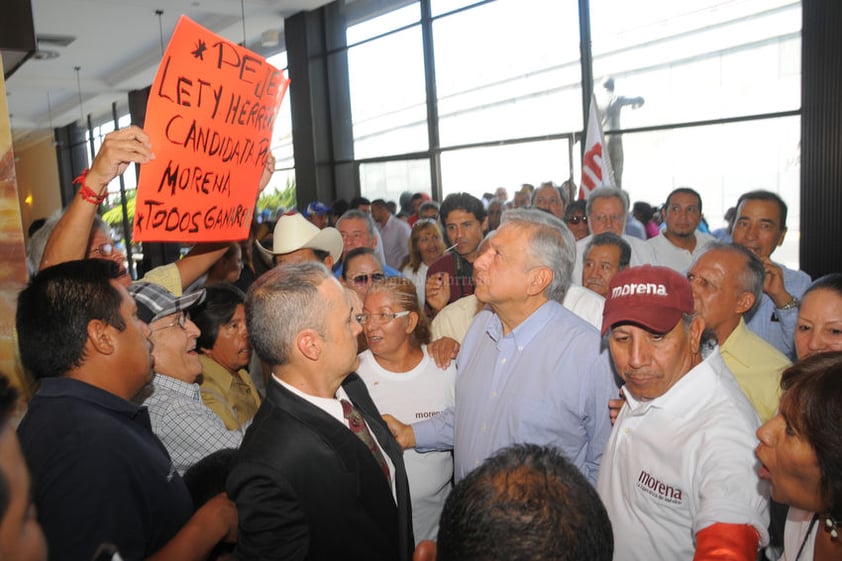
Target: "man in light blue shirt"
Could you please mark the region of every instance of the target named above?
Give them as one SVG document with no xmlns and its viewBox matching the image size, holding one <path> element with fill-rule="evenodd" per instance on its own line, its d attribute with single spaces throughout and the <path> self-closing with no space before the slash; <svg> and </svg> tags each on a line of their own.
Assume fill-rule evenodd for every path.
<svg viewBox="0 0 842 561">
<path fill-rule="evenodd" d="M 804 272 L 790 269 L 771 260 L 771 254 L 783 243 L 786 232 L 787 204 L 775 193 L 759 190 L 745 193 L 738 199 L 736 219 L 732 232 L 733 243 L 744 247 L 757 255 L 764 264 L 765 274 L 763 292 L 759 303 L 753 311 L 745 315 L 746 326 L 775 347 L 791 360 L 795 360 L 794 337 L 800 300 L 811 283 L 811 278 Z"/>
<path fill-rule="evenodd" d="M 474 264 L 475 295 L 488 306 L 476 316 L 459 352 L 455 407 L 426 421 L 406 426 L 387 416 L 390 427 L 402 445 L 422 452 L 454 448 L 455 478 L 457 482 L 499 449 L 518 443 L 532 443 L 557 447 L 595 485 L 600 461 L 611 427 L 606 404 L 617 392 L 607 352 L 601 352 L 599 331 L 561 306 L 569 284 L 576 249 L 572 235 L 558 218 L 536 210 L 518 209 L 504 212 L 501 225 Z"/>
</svg>

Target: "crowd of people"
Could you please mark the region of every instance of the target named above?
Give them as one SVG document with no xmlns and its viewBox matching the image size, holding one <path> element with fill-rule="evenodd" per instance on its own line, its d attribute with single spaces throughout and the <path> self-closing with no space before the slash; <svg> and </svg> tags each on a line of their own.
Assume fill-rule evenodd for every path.
<svg viewBox="0 0 842 561">
<path fill-rule="evenodd" d="M 15 432 L 12 409 L 18 395 L 0 378 L 0 558 L 89 560 L 107 550 L 130 560 L 238 559 L 432 561 L 575 559 L 615 560 L 696 559 L 819 561 L 842 559 L 842 441 L 833 420 L 842 417 L 842 272 L 816 279 L 771 260 L 786 235 L 787 204 L 774 192 L 750 190 L 737 199 L 726 239 L 702 231 L 702 196 L 688 186 L 673 190 L 658 211 L 611 186 L 599 187 L 581 201 L 572 181 L 519 186 L 511 202 L 504 187 L 481 198 L 456 192 L 437 202 L 424 193 L 407 194 L 400 200 L 312 201 L 253 229 L 244 241 L 196 245 L 182 258 L 133 278 L 90 199 L 80 196 L 34 234 L 29 247 L 33 278 L 17 299 L 16 327 L 22 365 L 37 385 Z M 130 162 L 143 163 L 155 156 L 143 130 L 132 127 L 108 134 L 85 179 L 87 188 L 99 194 Z M 270 156 L 260 182 L 265 187 L 275 167 Z"/>
</svg>

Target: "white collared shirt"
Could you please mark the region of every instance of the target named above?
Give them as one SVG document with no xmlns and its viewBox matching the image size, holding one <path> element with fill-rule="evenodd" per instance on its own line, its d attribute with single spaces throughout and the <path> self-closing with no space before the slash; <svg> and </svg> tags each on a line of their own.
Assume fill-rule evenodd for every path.
<svg viewBox="0 0 842 561">
<path fill-rule="evenodd" d="M 696 243 L 694 250 L 691 252 L 674 244 L 665 236 L 665 232 L 662 231 L 659 235 L 648 240 L 647 243 L 654 251 L 657 265 L 668 267 L 682 274 L 686 274 L 692 264 L 699 256 L 705 252 L 710 244 L 717 241 L 713 236 L 699 231 L 694 232 Z"/>
<path fill-rule="evenodd" d="M 339 400 L 344 399 L 353 402 L 341 386 L 337 390 L 335 398 L 324 398 L 310 395 L 303 392 L 280 379 L 273 372 L 272 377 L 287 390 L 333 417 L 350 431 L 351 430 L 347 420 L 344 416 L 342 405 Z M 393 497 L 397 503 L 395 484 L 395 468 L 393 463 L 366 421 L 366 425 L 371 435 L 385 460 L 389 470 Z"/>
<path fill-rule="evenodd" d="M 768 543 L 768 485 L 759 479 L 754 449 L 759 419 L 724 363 L 718 350 L 682 377 L 663 395 L 650 401 L 638 402 L 626 391 L 627 400 L 617 419 L 603 457 L 597 488 L 611 520 L 615 538 L 615 561 L 648 561 L 654 559 L 692 559 L 695 551 L 695 535 L 701 530 L 716 523 L 751 525 L 758 531 L 761 545 Z"/>
</svg>

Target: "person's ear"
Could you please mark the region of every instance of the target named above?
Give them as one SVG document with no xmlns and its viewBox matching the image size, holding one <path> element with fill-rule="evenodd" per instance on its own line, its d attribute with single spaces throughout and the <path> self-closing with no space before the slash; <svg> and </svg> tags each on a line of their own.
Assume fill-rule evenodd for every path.
<svg viewBox="0 0 842 561">
<path fill-rule="evenodd" d="M 528 274 L 527 292 L 529 296 L 533 296 L 542 293 L 553 280 L 553 272 L 548 267 L 540 266 L 530 270 Z"/>
<path fill-rule="evenodd" d="M 737 302 L 737 306 L 736 311 L 741 314 L 748 312 L 752 307 L 755 301 L 755 297 L 753 293 L 745 291 L 738 297 Z"/>
<path fill-rule="evenodd" d="M 333 258 L 331 255 L 327 255 L 324 260 L 323 263 L 328 270 L 331 271 L 333 270 L 334 262 Z"/>
<path fill-rule="evenodd" d="M 694 354 L 700 354 L 701 338 L 704 331 L 705 323 L 704 319 L 699 315 L 695 315 L 689 326 L 689 331 L 691 352 Z"/>
<path fill-rule="evenodd" d="M 92 319 L 87 326 L 87 341 L 97 353 L 102 354 L 109 355 L 115 352 L 116 348 L 116 342 L 113 337 L 115 329 L 104 321 L 99 319 Z"/>
<path fill-rule="evenodd" d="M 416 327 L 419 321 L 419 317 L 417 313 L 412 311 L 407 315 L 408 321 L 407 327 L 405 331 L 407 334 L 411 334 Z"/>
<path fill-rule="evenodd" d="M 296 337 L 295 341 L 297 350 L 307 359 L 313 361 L 318 361 L 321 355 L 323 342 L 321 337 L 315 329 L 303 329 Z"/>
<path fill-rule="evenodd" d="M 787 228 L 783 228 L 783 230 L 781 231 L 779 239 L 777 243 L 776 247 L 780 247 L 783 243 L 788 230 Z"/>
</svg>

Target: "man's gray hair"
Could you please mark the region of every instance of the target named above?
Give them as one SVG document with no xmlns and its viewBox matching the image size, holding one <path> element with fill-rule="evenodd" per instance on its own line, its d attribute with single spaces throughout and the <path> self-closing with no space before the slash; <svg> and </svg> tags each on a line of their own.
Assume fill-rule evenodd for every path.
<svg viewBox="0 0 842 561">
<path fill-rule="evenodd" d="M 591 214 L 593 201 L 600 198 L 619 198 L 622 202 L 624 214 L 624 220 L 629 211 L 630 204 L 628 194 L 621 189 L 609 186 L 602 186 L 592 190 L 588 196 L 586 208 L 586 215 L 590 217 Z"/>
<path fill-rule="evenodd" d="M 544 188 L 552 188 L 558 193 L 563 205 L 566 209 L 569 203 L 569 195 L 567 189 L 565 185 L 560 186 L 556 184 L 552 181 L 547 181 L 542 183 L 539 187 L 534 190 L 532 194 L 531 204 L 534 206 L 534 201 L 537 195 L 538 191 Z"/>
<path fill-rule="evenodd" d="M 57 224 L 64 215 L 64 211 L 60 211 L 55 214 L 46 221 L 43 226 L 33 234 L 28 243 L 28 259 L 32 267 L 34 272 L 38 272 L 48 242 Z M 91 230 L 91 234 L 99 230 L 103 231 L 107 236 L 111 237 L 111 231 L 110 226 L 103 221 L 99 215 L 95 215 L 93 221 Z M 85 254 L 80 258 L 87 258 L 88 252 L 87 241 L 86 239 Z"/>
<path fill-rule="evenodd" d="M 596 235 L 591 238 L 586 247 L 582 258 L 583 262 L 593 247 L 604 246 L 615 246 L 620 250 L 618 271 L 624 270 L 629 266 L 631 254 L 631 246 L 621 237 L 612 232 L 607 231 Z"/>
<path fill-rule="evenodd" d="M 347 211 L 337 220 L 336 227 L 338 228 L 343 221 L 347 219 L 360 219 L 365 221 L 367 226 L 368 232 L 371 239 L 376 238 L 376 225 L 373 217 L 369 214 L 358 209 L 352 209 Z"/>
<path fill-rule="evenodd" d="M 559 218 L 541 210 L 520 208 L 508 210 L 502 214 L 501 226 L 509 224 L 527 229 L 529 234 L 528 250 L 531 258 L 540 265 L 550 268 L 553 274 L 553 279 L 544 291 L 544 295 L 549 299 L 562 303 L 570 284 L 573 266 L 576 252 L 575 241 L 571 232 Z"/>
<path fill-rule="evenodd" d="M 743 257 L 745 264 L 738 277 L 739 288 L 743 291 L 754 294 L 754 302 L 751 308 L 743 313 L 749 315 L 753 313 L 759 305 L 762 297 L 765 274 L 765 268 L 762 261 L 753 253 L 744 247 L 736 244 L 716 241 L 709 244 L 706 249 L 703 255 L 715 250 L 736 254 Z M 698 257 L 693 265 L 698 261 Z"/>
<path fill-rule="evenodd" d="M 289 363 L 298 335 L 303 329 L 314 329 L 323 337 L 326 332 L 326 319 L 329 311 L 318 289 L 321 284 L 333 278 L 323 264 L 314 261 L 281 265 L 271 269 L 254 282 L 248 293 L 245 304 L 246 318 L 250 342 L 259 358 L 273 367 Z"/>
</svg>

